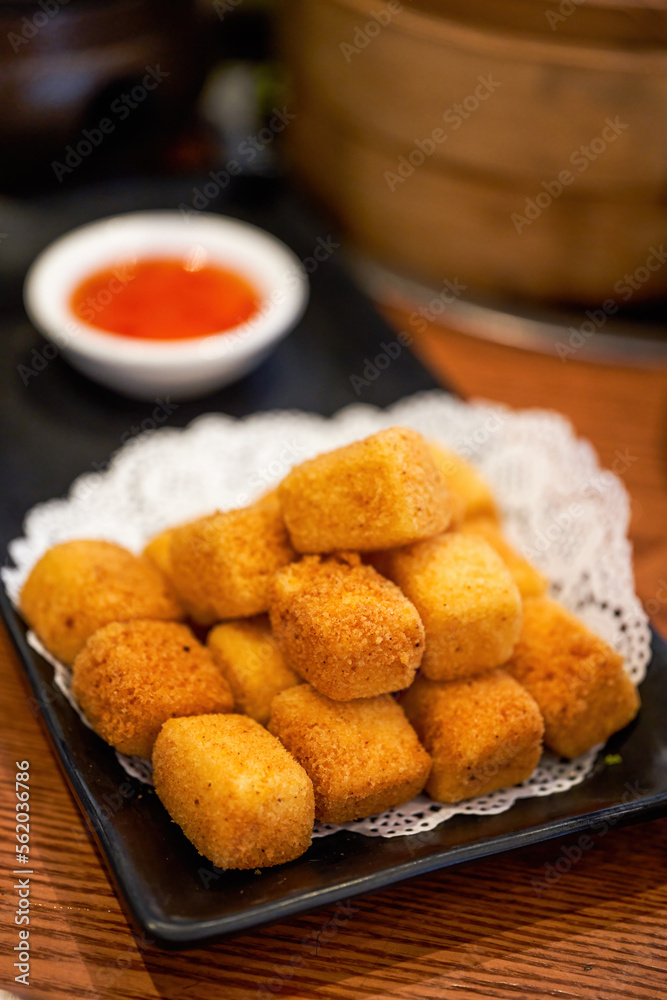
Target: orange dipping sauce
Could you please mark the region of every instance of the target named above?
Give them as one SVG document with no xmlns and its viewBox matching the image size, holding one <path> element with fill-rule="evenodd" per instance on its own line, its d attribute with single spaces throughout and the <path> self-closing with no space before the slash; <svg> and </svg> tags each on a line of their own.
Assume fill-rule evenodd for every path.
<svg viewBox="0 0 667 1000">
<path fill-rule="evenodd" d="M 93 273 L 77 286 L 71 297 L 71 308 L 78 317 L 106 332 L 127 337 L 154 340 L 177 340 L 201 337 L 232 329 L 252 318 L 260 310 L 259 294 L 242 276 L 218 266 L 192 264 L 188 259 L 158 258 L 144 258 Z"/>
</svg>

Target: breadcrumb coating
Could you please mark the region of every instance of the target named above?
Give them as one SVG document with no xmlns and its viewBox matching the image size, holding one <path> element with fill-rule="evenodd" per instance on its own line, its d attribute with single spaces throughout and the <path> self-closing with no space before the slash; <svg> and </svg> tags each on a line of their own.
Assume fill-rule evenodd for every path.
<svg viewBox="0 0 667 1000">
<path fill-rule="evenodd" d="M 111 622 L 147 618 L 162 620 L 177 620 L 183 618 L 183 609 L 167 580 L 150 561 L 134 555 L 117 544 L 100 540 L 74 540 L 54 546 L 37 562 L 24 584 L 20 597 L 20 608 L 25 619 L 51 653 L 66 664 L 71 664 L 89 637 L 99 628 Z"/>
<path fill-rule="evenodd" d="M 483 516 L 497 521 L 498 515 L 495 500 L 491 489 L 477 469 L 456 453 L 433 441 L 429 441 L 428 445 L 431 456 L 450 493 L 452 505 L 452 527 L 456 528 L 468 519 Z"/>
<path fill-rule="evenodd" d="M 326 553 L 345 549 L 363 551 L 396 546 L 434 535 L 446 529 L 452 519 L 449 494 L 422 436 L 415 431 L 400 427 L 394 427 L 303 463 L 292 470 L 278 488 L 284 518 L 295 549 L 303 553 Z"/>
<path fill-rule="evenodd" d="M 171 545 L 171 539 L 174 529 L 168 529 L 153 537 L 146 545 L 143 551 L 142 555 L 153 563 L 165 577 L 170 578 L 172 571 L 170 551 Z"/>
<path fill-rule="evenodd" d="M 510 656 L 519 635 L 521 624 L 521 597 L 512 576 L 500 557 L 483 538 L 459 533 L 447 533 L 438 537 L 380 555 L 380 566 L 415 605 L 423 621 L 426 633 L 426 647 L 422 664 L 423 673 L 432 680 L 452 680 L 493 669 L 503 664 Z"/>
<path fill-rule="evenodd" d="M 251 718 L 237 715 L 207 715 L 202 717 L 171 719 L 164 724 L 155 744 L 153 761 L 156 792 L 170 815 L 201 854 L 218 867 L 225 869 L 250 869 L 275 865 L 294 860 L 310 847 L 314 815 L 313 787 L 309 777 L 278 740 Z"/>
<path fill-rule="evenodd" d="M 431 766 L 430 757 L 421 745 L 400 706 L 388 695 L 348 702 L 333 701 L 306 684 L 285 691 L 273 700 L 269 730 L 277 736 L 310 776 L 314 785 L 316 818 L 322 822 L 341 823 L 375 814 L 410 800 L 423 789 Z"/>
<path fill-rule="evenodd" d="M 163 723 L 171 717 L 233 711 L 233 698 L 228 683 L 213 662 L 209 652 L 195 638 L 189 628 L 183 624 L 149 621 L 109 624 L 92 635 L 73 663 L 72 690 L 96 733 L 121 752 L 150 759 L 153 744 Z"/>
<path fill-rule="evenodd" d="M 281 570 L 275 577 L 270 606 L 271 625 L 278 645 L 290 666 L 322 693 L 335 700 L 343 701 L 397 691 L 410 684 L 421 661 L 424 649 L 424 628 L 415 608 L 399 589 L 369 566 L 362 565 L 357 554 L 342 554 L 337 558 L 310 556 Z"/>
<path fill-rule="evenodd" d="M 520 783 L 532 774 L 541 756 L 544 723 L 535 700 L 507 672 L 496 670 L 479 676 L 450 682 L 431 681 L 421 675 L 404 696 L 401 703 L 421 741 L 433 758 L 433 766 L 425 789 L 431 797 L 442 802 L 456 802 Z"/>
<path fill-rule="evenodd" d="M 278 693 L 302 682 L 297 673 L 288 666 L 271 633 L 267 616 L 254 619 L 240 620 L 219 625 L 208 634 L 207 645 L 215 663 L 223 673 L 232 690 L 237 711 L 249 716 L 264 725 L 268 722 L 272 700 Z"/>
<path fill-rule="evenodd" d="M 175 593 L 179 593 L 175 582 L 171 558 L 171 543 L 175 527 L 162 532 L 151 539 L 145 547 L 142 554 L 147 559 L 151 561 L 170 583 Z M 211 612 L 203 613 L 184 598 L 182 594 L 178 595 L 185 614 L 194 624 L 205 626 L 210 626 L 218 620 L 218 616 Z"/>
<path fill-rule="evenodd" d="M 624 668 L 621 656 L 566 609 L 547 598 L 533 598 L 525 602 L 523 626 L 519 640 L 506 668 L 528 690 L 539 706 L 545 720 L 545 744 L 563 757 L 573 758 L 606 741 L 612 734 L 628 725 L 637 714 L 640 704 L 638 692 Z"/>
<path fill-rule="evenodd" d="M 221 619 L 250 617 L 267 611 L 269 587 L 273 574 L 293 559 L 294 555 L 281 514 L 277 495 L 274 491 L 247 508 L 217 513 L 172 530 L 170 552 L 173 581 L 187 606 L 195 611 L 198 621 L 212 623 Z"/>
<path fill-rule="evenodd" d="M 477 517 L 462 524 L 459 530 L 463 533 L 477 535 L 484 538 L 496 551 L 510 571 L 517 585 L 522 598 L 541 596 L 545 594 L 548 588 L 548 581 L 546 577 L 508 543 L 498 523 L 489 517 Z"/>
</svg>

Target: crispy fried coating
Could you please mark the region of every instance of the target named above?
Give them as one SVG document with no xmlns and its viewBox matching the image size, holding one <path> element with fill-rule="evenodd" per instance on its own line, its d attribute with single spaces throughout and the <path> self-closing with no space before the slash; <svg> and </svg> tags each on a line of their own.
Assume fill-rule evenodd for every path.
<svg viewBox="0 0 667 1000">
<path fill-rule="evenodd" d="M 117 544 L 99 540 L 77 540 L 59 544 L 48 550 L 33 568 L 23 587 L 20 598 L 20 608 L 25 619 L 51 653 L 65 663 L 71 664 L 89 636 L 102 626 L 114 621 L 126 621 L 141 618 L 175 620 L 183 618 L 183 609 L 165 577 L 146 559 L 137 557 Z"/>
<path fill-rule="evenodd" d="M 221 619 L 250 617 L 267 611 L 269 586 L 274 573 L 293 559 L 294 555 L 281 514 L 277 493 L 273 491 L 248 508 L 219 512 L 186 525 L 172 529 L 170 551 L 173 582 L 189 609 L 193 609 L 199 622 L 212 623 Z"/>
<path fill-rule="evenodd" d="M 538 704 L 545 720 L 545 744 L 562 756 L 572 758 L 607 740 L 612 734 L 628 725 L 637 714 L 640 704 L 638 692 L 624 668 L 622 657 L 566 609 L 547 598 L 533 598 L 524 603 L 524 619 L 520 637 L 506 668 L 529 692 Z"/>
<path fill-rule="evenodd" d="M 448 449 L 433 441 L 429 441 L 428 446 L 432 457 L 450 493 L 452 505 L 452 526 L 456 527 L 468 519 L 483 516 L 497 521 L 498 515 L 495 500 L 489 486 L 474 466 L 469 463 L 455 452 Z"/>
<path fill-rule="evenodd" d="M 145 547 L 142 553 L 144 557 L 152 562 L 169 581 L 173 588 L 175 593 L 179 593 L 175 582 L 171 559 L 171 541 L 175 528 L 170 528 L 153 537 Z M 210 626 L 218 620 L 218 616 L 212 613 L 203 613 L 196 607 L 190 604 L 180 593 L 179 598 L 185 614 L 192 622 L 204 626 Z"/>
<path fill-rule="evenodd" d="M 496 521 L 486 516 L 471 519 L 463 523 L 460 528 L 460 532 L 481 536 L 494 548 L 510 571 L 517 585 L 522 598 L 543 596 L 548 588 L 548 581 L 546 577 L 508 543 L 501 529 Z"/>
<path fill-rule="evenodd" d="M 314 815 L 313 785 L 305 771 L 273 736 L 251 718 L 238 715 L 207 715 L 202 717 L 176 718 L 165 722 L 155 744 L 153 759 L 156 792 L 170 815 L 201 854 L 217 866 L 226 869 L 249 869 L 280 864 L 297 858 L 310 847 Z"/>
<path fill-rule="evenodd" d="M 165 577 L 170 578 L 172 571 L 170 550 L 173 528 L 165 530 L 152 538 L 146 545 L 143 551 L 142 555 L 153 563 Z"/>
<path fill-rule="evenodd" d="M 433 765 L 426 789 L 431 797 L 442 802 L 454 802 L 514 785 L 528 778 L 536 767 L 541 754 L 544 723 L 536 702 L 509 674 L 499 669 L 476 677 L 447 682 L 432 681 L 422 676 L 418 678 L 400 702 L 421 741 L 433 758 Z"/>
<path fill-rule="evenodd" d="M 423 673 L 432 680 L 451 680 L 484 672 L 502 665 L 510 656 L 519 635 L 521 624 L 521 597 L 512 576 L 500 557 L 483 538 L 454 532 L 380 555 L 381 567 L 413 603 L 421 616 L 426 632 L 426 647 L 422 664 Z"/>
<path fill-rule="evenodd" d="M 268 722 L 272 700 L 278 693 L 302 682 L 297 673 L 288 666 L 271 633 L 267 617 L 262 616 L 255 619 L 240 620 L 219 625 L 209 632 L 207 644 L 214 661 L 227 680 L 234 696 L 236 710 L 251 717 L 263 725 Z"/>
<path fill-rule="evenodd" d="M 432 763 L 397 702 L 388 695 L 348 702 L 333 701 L 305 684 L 283 692 L 274 699 L 269 727 L 307 772 L 314 785 L 316 818 L 323 822 L 341 823 L 375 814 L 411 799 L 423 789 Z"/>
<path fill-rule="evenodd" d="M 150 758 L 153 744 L 163 723 L 171 717 L 233 711 L 233 699 L 228 683 L 213 662 L 209 653 L 183 624 L 142 620 L 125 623 L 113 623 L 102 628 L 92 635 L 76 658 L 73 666 L 72 689 L 94 730 L 105 740 L 123 753 Z"/>
<path fill-rule="evenodd" d="M 447 528 L 451 519 L 449 494 L 422 436 L 414 430 L 395 427 L 303 463 L 292 470 L 278 488 L 284 518 L 295 549 L 307 553 L 324 553 L 347 549 L 361 551 L 392 547 L 437 534 Z"/>
<path fill-rule="evenodd" d="M 397 691 L 410 684 L 421 661 L 424 649 L 424 629 L 416 609 L 397 587 L 370 567 L 361 565 L 357 554 L 325 559 L 310 555 L 282 570 L 275 576 L 270 607 L 271 625 L 278 645 L 290 665 L 319 691 L 333 699 L 343 701 Z"/>
</svg>

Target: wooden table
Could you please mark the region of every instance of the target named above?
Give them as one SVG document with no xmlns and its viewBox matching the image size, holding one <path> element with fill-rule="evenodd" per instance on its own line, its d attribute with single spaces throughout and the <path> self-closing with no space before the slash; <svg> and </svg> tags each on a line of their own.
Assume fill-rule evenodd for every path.
<svg viewBox="0 0 667 1000">
<path fill-rule="evenodd" d="M 352 900 L 348 908 L 330 908 L 201 950 L 165 954 L 132 935 L 102 863 L 30 706 L 21 670 L 5 633 L 0 629 L 0 716 L 3 734 L 1 761 L 4 907 L 1 986 L 20 997 L 146 1000 L 238 1000 L 251 997 L 356 998 L 576 998 L 595 1000 L 667 997 L 667 878 L 664 867 L 667 818 L 611 832 L 540 899 L 529 883 L 562 853 L 559 841 L 417 879 L 384 892 Z M 593 441 L 604 464 L 610 467 L 619 452 L 631 458 L 624 477 L 633 502 L 632 534 L 639 594 L 661 631 L 667 634 L 667 529 L 665 518 L 667 372 L 598 367 L 524 353 L 431 328 L 417 340 L 421 356 L 465 395 L 497 400 L 519 407 L 552 407 L 569 416 L 578 432 Z M 31 986 L 15 986 L 8 950 L 17 943 L 12 867 L 15 760 L 31 761 L 32 807 Z M 394 322 L 406 330 L 406 317 L 393 313 Z"/>
</svg>

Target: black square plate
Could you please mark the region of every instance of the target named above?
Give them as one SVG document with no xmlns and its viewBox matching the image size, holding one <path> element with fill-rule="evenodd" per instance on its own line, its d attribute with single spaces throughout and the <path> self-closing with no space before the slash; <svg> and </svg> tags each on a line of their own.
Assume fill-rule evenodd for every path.
<svg viewBox="0 0 667 1000">
<path fill-rule="evenodd" d="M 270 922 L 435 869 L 606 824 L 611 826 L 664 813 L 667 802 L 667 715 L 667 646 L 654 635 L 652 663 L 642 689 L 643 707 L 637 721 L 610 741 L 607 751 L 619 754 L 622 762 L 607 767 L 601 757 L 592 775 L 578 786 L 555 796 L 519 800 L 509 811 L 498 815 L 454 817 L 434 830 L 410 837 L 372 838 L 344 831 L 319 839 L 298 861 L 259 872 L 221 872 L 202 859 L 162 808 L 154 793 L 125 774 L 112 750 L 86 728 L 52 682 L 53 669 L 26 644 L 24 625 L 1 593 L 1 609 L 34 692 L 33 705 L 43 719 L 69 783 L 89 823 L 132 918 L 149 937 L 168 947 L 192 946 Z M 276 408 L 296 408 L 329 414 L 354 401 L 384 406 L 436 383 L 406 349 L 376 378 L 367 378 L 359 396 L 350 377 L 359 374 L 396 336 L 354 286 L 335 255 L 311 276 L 311 305 L 299 327 L 258 370 L 242 382 L 200 402 L 180 406 L 170 423 L 182 427 L 201 412 L 220 410 L 236 415 Z M 104 463 L 129 428 L 150 417 L 152 407 L 126 401 L 93 386 L 58 359 L 26 384 L 17 376 L 18 366 L 29 364 L 40 339 L 20 315 L 7 311 L 0 332 L 5 356 L 0 367 L 0 416 L 5 430 L 0 481 L 11 484 L 1 525 L 3 542 L 19 534 L 23 513 L 36 502 L 64 492 L 76 475 Z M 306 214 L 297 199 L 273 184 L 243 181 L 216 208 L 260 224 L 283 238 L 302 258 L 308 256 L 320 235 L 325 239 L 331 230 Z M 169 207 L 187 199 L 188 190 L 157 185 L 120 194 L 97 189 L 78 199 L 76 218 L 58 201 L 40 206 L 39 219 L 51 222 L 50 234 L 97 215 L 136 208 Z"/>
</svg>

